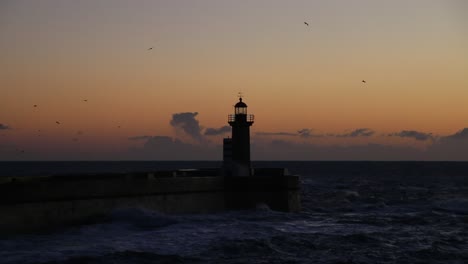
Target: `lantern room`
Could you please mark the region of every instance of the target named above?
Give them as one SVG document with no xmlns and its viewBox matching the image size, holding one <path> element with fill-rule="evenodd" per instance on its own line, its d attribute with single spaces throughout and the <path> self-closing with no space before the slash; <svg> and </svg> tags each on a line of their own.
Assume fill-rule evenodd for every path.
<svg viewBox="0 0 468 264">
<path fill-rule="evenodd" d="M 237 104 L 236 102 L 235 109 L 235 114 L 237 115 L 241 114 L 239 115 L 246 115 L 247 113 L 247 106 L 243 101 L 242 103 L 242 98 L 239 98 L 239 102 Z"/>
</svg>

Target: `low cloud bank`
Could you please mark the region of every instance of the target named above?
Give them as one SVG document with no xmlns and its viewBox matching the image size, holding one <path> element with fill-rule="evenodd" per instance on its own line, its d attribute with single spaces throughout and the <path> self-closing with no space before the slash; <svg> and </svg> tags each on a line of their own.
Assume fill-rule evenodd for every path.
<svg viewBox="0 0 468 264">
<path fill-rule="evenodd" d="M 404 138 L 412 138 L 419 141 L 433 140 L 435 139 L 432 133 L 427 133 L 411 130 L 402 130 L 402 131 L 395 133 L 388 134 L 388 136 L 394 136 Z"/>
<path fill-rule="evenodd" d="M 437 140 L 429 147 L 428 151 L 430 154 L 432 159 L 441 160 L 466 161 L 468 161 L 468 128 L 465 128 L 451 135 L 441 137 Z"/>
<path fill-rule="evenodd" d="M 229 126 L 222 126 L 224 127 L 216 128 L 207 128 L 204 133 L 204 135 L 209 136 L 222 135 L 231 132 L 231 127 Z"/>
<path fill-rule="evenodd" d="M 195 144 L 185 143 L 178 139 L 166 136 L 149 136 L 151 137 L 141 138 L 141 140 L 146 140 L 141 148 L 132 148 L 129 153 L 132 159 L 142 159 L 165 160 L 220 160 L 222 156 L 222 151 L 221 146 L 217 145 Z"/>
<path fill-rule="evenodd" d="M 151 136 L 144 135 L 142 136 L 137 136 L 129 137 L 128 140 L 138 141 L 141 140 L 147 140 L 153 137 Z"/>
<path fill-rule="evenodd" d="M 314 130 L 305 128 L 299 130 L 295 133 L 289 132 L 256 132 L 255 136 L 296 136 L 304 138 L 317 137 L 322 137 L 326 135 L 322 134 L 315 134 L 311 132 Z"/>
<path fill-rule="evenodd" d="M 372 130 L 368 128 L 359 128 L 347 133 L 341 134 L 337 134 L 336 137 L 353 137 L 351 138 L 358 137 L 369 137 L 375 134 L 375 131 Z"/>
</svg>

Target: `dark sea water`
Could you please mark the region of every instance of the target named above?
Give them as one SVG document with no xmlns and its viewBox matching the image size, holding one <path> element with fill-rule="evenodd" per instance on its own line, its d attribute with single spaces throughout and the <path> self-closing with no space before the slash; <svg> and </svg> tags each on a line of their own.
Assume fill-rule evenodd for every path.
<svg viewBox="0 0 468 264">
<path fill-rule="evenodd" d="M 138 208 L 117 209 L 109 216 L 110 220 L 79 226 L 73 226 L 48 233 L 21 235 L 0 239 L 0 263 L 206 263 L 468 263 L 468 163 L 452 162 L 298 162 L 254 162 L 255 167 L 288 167 L 291 173 L 301 175 L 302 187 L 301 193 L 303 210 L 299 213 L 287 213 L 271 211 L 266 205 L 260 205 L 257 209 L 209 214 L 179 215 L 166 215 Z M 30 162 L 0 162 L 0 176 L 16 176 L 81 173 L 142 171 L 162 169 L 218 167 L 219 162 Z"/>
</svg>

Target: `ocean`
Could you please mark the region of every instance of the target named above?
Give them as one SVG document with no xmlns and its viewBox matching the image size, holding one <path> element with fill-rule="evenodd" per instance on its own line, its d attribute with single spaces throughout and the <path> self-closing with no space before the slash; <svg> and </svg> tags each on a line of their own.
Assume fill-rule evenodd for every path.
<svg viewBox="0 0 468 264">
<path fill-rule="evenodd" d="M 128 263 L 350 263 L 468 263 L 468 162 L 358 162 L 261 161 L 252 163 L 256 167 L 287 167 L 291 173 L 301 175 L 302 212 L 288 213 L 273 211 L 263 204 L 252 210 L 202 214 L 167 215 L 139 208 L 125 208 L 117 210 L 101 221 L 79 226 L 70 226 L 45 233 L 25 234 L 0 238 L 0 263 L 91 263 L 95 264 Z M 117 162 L 0 162 L 0 176 L 29 176 L 59 174 L 94 173 L 111 172 L 128 172 L 185 168 L 201 168 L 220 167 L 221 161 L 175 161 L 171 162 L 131 161 Z"/>
</svg>

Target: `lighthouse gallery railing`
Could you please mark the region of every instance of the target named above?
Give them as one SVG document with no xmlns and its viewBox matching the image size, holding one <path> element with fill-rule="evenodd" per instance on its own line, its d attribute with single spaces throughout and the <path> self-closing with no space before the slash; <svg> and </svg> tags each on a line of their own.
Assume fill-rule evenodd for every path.
<svg viewBox="0 0 468 264">
<path fill-rule="evenodd" d="M 228 116 L 228 122 L 235 122 L 236 120 L 236 116 L 235 114 L 231 114 L 229 115 Z M 246 115 L 246 121 L 249 122 L 254 122 L 254 115 L 250 114 L 248 115 Z M 240 115 L 238 116 L 242 116 L 244 115 Z"/>
</svg>

